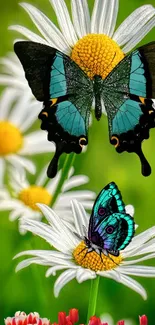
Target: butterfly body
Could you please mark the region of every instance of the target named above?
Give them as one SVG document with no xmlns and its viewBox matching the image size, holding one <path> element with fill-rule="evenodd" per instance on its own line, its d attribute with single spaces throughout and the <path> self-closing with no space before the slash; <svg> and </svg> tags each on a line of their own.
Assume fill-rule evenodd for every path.
<svg viewBox="0 0 155 325">
<path fill-rule="evenodd" d="M 120 251 L 124 249 L 128 245 L 132 239 L 134 234 L 134 220 L 130 215 L 126 213 L 125 208 L 120 191 L 118 189 L 117 185 L 113 182 L 111 182 L 101 191 L 95 201 L 89 223 L 88 238 L 85 237 L 85 242 L 88 248 L 88 252 L 93 250 L 100 254 L 100 256 L 102 252 L 105 255 L 112 254 L 110 255 L 118 256 Z"/>
<path fill-rule="evenodd" d="M 60 155 L 64 152 L 68 153 L 72 152 L 79 153 L 82 151 L 82 146 L 88 144 L 88 137 L 89 117 L 94 97 L 95 99 L 95 116 L 97 120 L 100 120 L 102 112 L 102 101 L 103 101 L 107 114 L 108 119 L 110 143 L 114 145 L 117 152 L 135 152 L 139 157 L 141 161 L 143 175 L 147 176 L 151 173 L 151 169 L 142 151 L 141 146 L 143 140 L 149 138 L 149 129 L 155 127 L 155 107 L 152 100 L 155 96 L 155 42 L 146 45 L 134 51 L 125 57 L 109 74 L 104 80 L 96 74 L 92 80 L 87 75 L 71 58 L 57 50 L 45 45 L 37 43 L 24 41 L 15 43 L 15 51 L 21 62 L 24 68 L 26 77 L 36 99 L 43 102 L 43 109 L 39 115 L 42 122 L 41 128 L 48 131 L 48 140 L 56 143 L 56 152 L 47 172 L 49 177 L 54 177 L 57 171 L 57 166 Z"/>
</svg>

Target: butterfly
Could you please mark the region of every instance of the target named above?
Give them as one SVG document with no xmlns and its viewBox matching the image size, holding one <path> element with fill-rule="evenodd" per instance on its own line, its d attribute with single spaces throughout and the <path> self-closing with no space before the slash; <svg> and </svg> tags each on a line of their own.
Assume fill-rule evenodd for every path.
<svg viewBox="0 0 155 325">
<path fill-rule="evenodd" d="M 56 147 L 55 154 L 48 168 L 47 173 L 48 177 L 52 178 L 56 175 L 57 171 L 59 157 L 63 152 L 68 153 L 74 152 L 78 154 L 82 151 L 82 147 L 88 144 L 88 136 L 89 118 L 93 100 L 95 97 L 95 116 L 97 120 L 100 120 L 102 113 L 101 101 L 103 100 L 107 114 L 108 119 L 110 143 L 115 146 L 117 152 L 135 152 L 140 158 L 142 169 L 142 173 L 145 177 L 151 174 L 151 168 L 142 151 L 141 146 L 143 140 L 149 138 L 149 130 L 155 126 L 155 108 L 152 98 L 155 98 L 155 42 L 150 43 L 135 50 L 124 58 L 109 74 L 104 80 L 96 74 L 92 81 L 83 70 L 68 56 L 55 49 L 45 45 L 29 41 L 21 41 L 15 43 L 14 50 L 22 64 L 30 87 L 37 100 L 43 102 L 43 108 L 39 115 L 39 119 L 42 121 L 41 128 L 48 131 L 48 141 L 55 141 Z"/>
<path fill-rule="evenodd" d="M 93 207 L 89 223 L 88 234 L 84 239 L 88 250 L 86 254 L 92 251 L 96 251 L 101 257 L 101 253 L 107 256 L 110 254 L 114 256 L 119 256 L 119 252 L 125 248 L 129 244 L 132 239 L 134 235 L 135 224 L 133 217 L 126 213 L 125 206 L 122 200 L 121 194 L 117 186 L 113 181 L 103 188 L 97 197 Z"/>
</svg>

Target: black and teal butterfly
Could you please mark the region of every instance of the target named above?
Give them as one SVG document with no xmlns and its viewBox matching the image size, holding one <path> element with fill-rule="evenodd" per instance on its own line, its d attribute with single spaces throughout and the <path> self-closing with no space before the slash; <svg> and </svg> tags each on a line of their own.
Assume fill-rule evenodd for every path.
<svg viewBox="0 0 155 325">
<path fill-rule="evenodd" d="M 121 194 L 117 186 L 113 181 L 106 186 L 102 190 L 97 197 L 93 207 L 89 223 L 88 238 L 85 237 L 85 242 L 88 248 L 88 252 L 94 250 L 100 254 L 103 252 L 106 255 L 111 254 L 115 256 L 119 256 L 119 251 L 124 249 L 128 245 L 132 239 L 134 235 L 135 224 L 133 217 L 126 213 L 124 203 L 123 203 Z"/>
<path fill-rule="evenodd" d="M 44 103 L 44 107 L 39 116 L 42 121 L 41 128 L 48 131 L 48 140 L 56 143 L 56 151 L 47 171 L 49 177 L 54 177 L 57 171 L 58 159 L 63 152 L 69 153 L 73 152 L 80 153 L 83 145 L 87 145 L 88 141 L 88 129 L 90 112 L 94 96 L 95 98 L 95 117 L 99 120 L 102 114 L 101 101 L 103 99 L 108 118 L 110 141 L 119 153 L 124 151 L 137 153 L 140 158 L 142 165 L 142 174 L 147 177 L 151 172 L 151 168 L 142 152 L 141 145 L 143 140 L 149 138 L 149 129 L 155 127 L 155 110 L 153 106 L 152 98 L 155 98 L 155 42 L 149 44 L 141 47 L 125 57 L 112 71 L 104 80 L 99 76 L 95 75 L 92 81 L 71 58 L 65 55 L 57 50 L 42 44 L 26 41 L 15 43 L 14 49 L 23 66 L 27 80 L 36 99 Z"/>
</svg>

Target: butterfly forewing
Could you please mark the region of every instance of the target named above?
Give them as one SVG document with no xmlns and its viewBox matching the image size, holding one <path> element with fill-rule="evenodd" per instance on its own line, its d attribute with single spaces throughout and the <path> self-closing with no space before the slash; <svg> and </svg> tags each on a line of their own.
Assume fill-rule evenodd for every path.
<svg viewBox="0 0 155 325">
<path fill-rule="evenodd" d="M 93 207 L 92 212 L 90 219 L 89 226 L 89 239 L 91 239 L 92 233 L 94 233 L 95 232 L 97 227 L 102 221 L 115 212 L 125 212 L 125 206 L 122 200 L 122 197 L 120 192 L 117 186 L 114 182 L 111 182 L 105 187 L 103 189 L 99 194 L 96 199 Z"/>
</svg>

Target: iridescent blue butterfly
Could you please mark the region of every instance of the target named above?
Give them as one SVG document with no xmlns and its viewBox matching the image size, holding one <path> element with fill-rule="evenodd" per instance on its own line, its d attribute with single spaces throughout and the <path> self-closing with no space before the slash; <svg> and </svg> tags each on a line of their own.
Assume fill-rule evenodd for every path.
<svg viewBox="0 0 155 325">
<path fill-rule="evenodd" d="M 124 249 L 128 245 L 132 239 L 134 235 L 134 231 L 135 225 L 133 217 L 126 213 L 124 203 L 123 203 L 121 194 L 117 186 L 113 181 L 106 186 L 102 190 L 97 197 L 93 207 L 89 223 L 88 237 L 85 237 L 85 242 L 88 249 L 87 253 L 88 252 L 95 251 L 99 254 L 104 253 L 104 255 L 110 254 L 115 256 L 119 256 L 119 251 Z"/>
<path fill-rule="evenodd" d="M 49 166 L 47 173 L 49 177 L 54 177 L 57 171 L 58 159 L 63 152 L 69 153 L 73 152 L 80 153 L 83 145 L 87 145 L 88 141 L 88 133 L 89 119 L 93 98 L 95 98 L 95 116 L 98 121 L 102 116 L 101 99 L 103 99 L 108 118 L 110 141 L 119 153 L 124 151 L 138 153 L 142 164 L 142 174 L 148 176 L 151 172 L 151 168 L 142 152 L 141 145 L 143 140 L 149 138 L 149 129 L 155 127 L 155 110 L 153 104 L 152 98 L 155 98 L 155 42 L 149 44 L 141 47 L 125 57 L 112 71 L 104 80 L 99 75 L 95 75 L 92 81 L 79 66 L 70 58 L 57 50 L 42 44 L 31 42 L 17 42 L 14 47 L 15 51 L 23 66 L 27 80 L 36 99 L 44 103 L 44 107 L 39 116 L 42 121 L 41 128 L 48 131 L 48 140 L 56 143 L 56 151 L 53 159 Z"/>
</svg>

